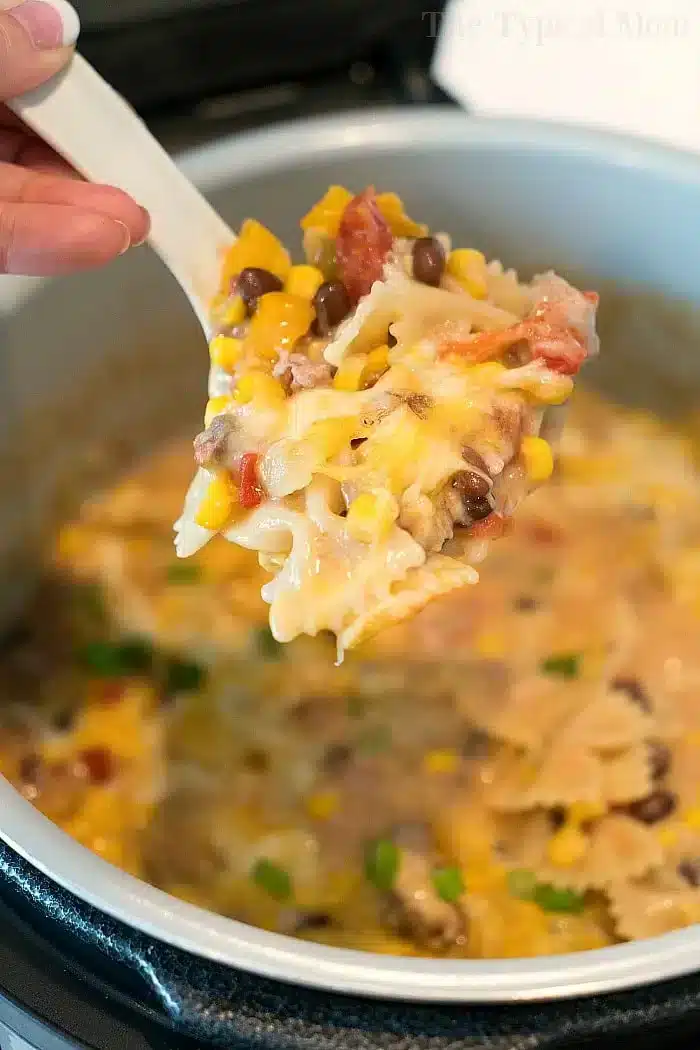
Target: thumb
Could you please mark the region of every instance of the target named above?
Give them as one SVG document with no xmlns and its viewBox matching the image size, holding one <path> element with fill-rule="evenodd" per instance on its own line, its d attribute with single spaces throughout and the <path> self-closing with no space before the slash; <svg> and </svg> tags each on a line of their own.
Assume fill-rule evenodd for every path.
<svg viewBox="0 0 700 1050">
<path fill-rule="evenodd" d="M 58 72 L 69 60 L 80 29 L 79 17 L 73 7 L 65 0 L 0 0 L 0 101 L 6 101 L 38 86 Z"/>
</svg>

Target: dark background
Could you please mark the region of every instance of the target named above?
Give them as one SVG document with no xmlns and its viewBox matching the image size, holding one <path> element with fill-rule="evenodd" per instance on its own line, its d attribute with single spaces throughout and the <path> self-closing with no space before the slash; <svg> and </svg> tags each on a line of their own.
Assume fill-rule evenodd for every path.
<svg viewBox="0 0 700 1050">
<path fill-rule="evenodd" d="M 174 148 L 278 120 L 385 104 L 417 104 L 445 99 L 430 82 L 427 73 L 434 45 L 435 12 L 443 9 L 445 0 L 279 0 L 73 0 L 83 22 L 80 50 Z"/>
</svg>

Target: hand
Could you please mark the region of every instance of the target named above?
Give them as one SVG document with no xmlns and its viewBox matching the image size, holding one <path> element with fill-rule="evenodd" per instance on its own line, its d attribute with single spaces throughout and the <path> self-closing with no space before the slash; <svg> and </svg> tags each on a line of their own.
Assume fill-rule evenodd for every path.
<svg viewBox="0 0 700 1050">
<path fill-rule="evenodd" d="M 115 188 L 86 183 L 42 141 L 32 134 L 3 103 L 37 86 L 55 74 L 70 60 L 79 29 L 78 15 L 65 0 L 0 0 L 0 273 L 41 276 L 63 274 L 101 266 L 145 240 L 150 225 L 147 213 L 126 194 Z"/>
</svg>

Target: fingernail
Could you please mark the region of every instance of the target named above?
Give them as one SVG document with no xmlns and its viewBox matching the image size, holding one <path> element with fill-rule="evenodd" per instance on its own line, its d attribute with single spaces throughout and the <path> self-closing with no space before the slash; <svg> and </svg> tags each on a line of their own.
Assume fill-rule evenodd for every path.
<svg viewBox="0 0 700 1050">
<path fill-rule="evenodd" d="M 75 44 L 80 33 L 80 23 L 78 14 L 67 0 L 24 0 L 10 9 L 8 14 L 21 24 L 29 36 L 35 48 L 42 50 L 50 50 Z M 5 5 L 0 2 L 0 9 Z"/>
<path fill-rule="evenodd" d="M 140 240 L 132 242 L 132 247 L 140 247 L 147 242 L 150 231 L 151 223 L 150 216 L 147 210 L 142 207 L 140 207 L 147 224 L 146 232 Z"/>
<path fill-rule="evenodd" d="M 119 227 L 123 231 L 124 239 L 123 247 L 119 250 L 119 255 L 125 254 L 132 246 L 130 231 L 126 225 L 120 221 L 115 219 L 113 221 L 117 227 Z"/>
</svg>

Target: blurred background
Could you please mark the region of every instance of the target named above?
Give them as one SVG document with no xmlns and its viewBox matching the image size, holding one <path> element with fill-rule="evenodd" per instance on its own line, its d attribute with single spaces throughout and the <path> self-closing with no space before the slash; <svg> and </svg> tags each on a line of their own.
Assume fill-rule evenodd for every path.
<svg viewBox="0 0 700 1050">
<path fill-rule="evenodd" d="M 325 114 L 383 104 L 411 105 L 445 101 L 445 96 L 429 81 L 428 70 L 435 42 L 432 29 L 446 0 L 432 0 L 428 12 L 424 0 L 398 0 L 380 5 L 370 0 L 154 0 L 76 0 L 83 26 L 80 50 L 139 111 L 169 148 L 175 149 L 207 141 L 224 134 L 298 116 Z"/>
</svg>

